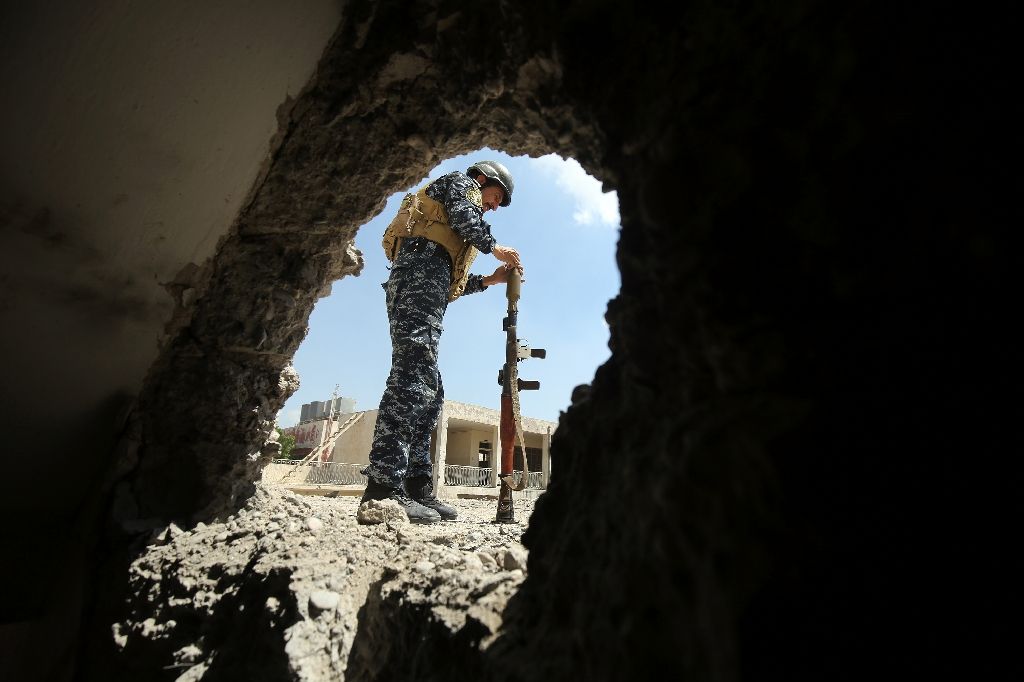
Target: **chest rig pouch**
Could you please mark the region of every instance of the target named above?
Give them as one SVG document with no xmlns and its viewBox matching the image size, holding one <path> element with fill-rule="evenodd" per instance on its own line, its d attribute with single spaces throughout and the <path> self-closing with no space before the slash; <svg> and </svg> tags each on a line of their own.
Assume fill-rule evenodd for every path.
<svg viewBox="0 0 1024 682">
<path fill-rule="evenodd" d="M 424 237 L 442 245 L 450 256 L 452 267 L 448 301 L 453 301 L 463 293 L 469 274 L 470 267 L 479 251 L 460 237 L 451 229 L 446 211 L 441 203 L 429 197 L 424 188 L 405 196 L 395 217 L 385 231 L 382 240 L 382 246 L 386 256 L 392 264 L 396 259 L 403 240 L 412 237 Z"/>
</svg>

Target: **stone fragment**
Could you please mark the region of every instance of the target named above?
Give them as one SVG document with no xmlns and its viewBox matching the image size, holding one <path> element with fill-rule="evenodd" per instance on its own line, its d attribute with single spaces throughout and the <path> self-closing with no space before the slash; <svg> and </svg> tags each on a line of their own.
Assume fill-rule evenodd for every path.
<svg viewBox="0 0 1024 682">
<path fill-rule="evenodd" d="M 527 554 L 525 550 L 517 546 L 512 546 L 504 551 L 503 562 L 503 568 L 507 570 L 526 570 L 527 558 Z"/>
<path fill-rule="evenodd" d="M 404 510 L 395 500 L 370 500 L 360 505 L 357 514 L 357 521 L 361 524 L 372 525 L 385 523 L 389 525 L 409 523 L 408 518 Z"/>
<path fill-rule="evenodd" d="M 467 569 L 476 570 L 483 570 L 484 567 L 483 562 L 477 554 L 466 552 L 462 556 L 463 563 Z"/>
<path fill-rule="evenodd" d="M 333 611 L 337 606 L 340 600 L 340 595 L 336 592 L 328 590 L 316 590 L 311 593 L 309 599 L 309 603 L 311 607 L 311 612 L 314 608 L 319 611 Z"/>
</svg>

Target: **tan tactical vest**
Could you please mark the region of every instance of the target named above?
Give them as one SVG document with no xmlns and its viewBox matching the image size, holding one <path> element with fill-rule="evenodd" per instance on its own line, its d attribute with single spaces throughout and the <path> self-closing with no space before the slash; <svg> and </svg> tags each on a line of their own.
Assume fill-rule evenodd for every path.
<svg viewBox="0 0 1024 682">
<path fill-rule="evenodd" d="M 398 213 L 383 234 L 382 246 L 389 261 L 393 263 L 398 254 L 403 239 L 409 237 L 424 237 L 443 245 L 451 258 L 452 270 L 449 292 L 449 301 L 453 301 L 463 293 L 469 274 L 470 267 L 479 251 L 460 237 L 450 228 L 447 212 L 441 203 L 429 197 L 424 188 L 404 196 Z"/>
</svg>

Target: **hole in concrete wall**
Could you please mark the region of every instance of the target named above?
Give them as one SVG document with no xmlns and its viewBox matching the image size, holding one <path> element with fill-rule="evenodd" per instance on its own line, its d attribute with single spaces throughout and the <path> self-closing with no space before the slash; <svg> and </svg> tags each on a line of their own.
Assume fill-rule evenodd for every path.
<svg viewBox="0 0 1024 682">
<path fill-rule="evenodd" d="M 494 502 L 465 499 L 459 512 L 473 522 L 436 530 L 437 537 L 387 526 L 355 527 L 354 498 L 336 500 L 294 495 L 278 487 L 259 491 L 236 513 L 170 534 L 167 544 L 146 550 L 131 568 L 137 588 L 129 598 L 135 612 L 120 623 L 124 650 L 138 656 L 138 666 L 188 665 L 193 674 L 218 674 L 236 643 L 208 637 L 189 615 L 206 607 L 185 595 L 169 605 L 147 601 L 147 594 L 164 595 L 164 582 L 186 576 L 192 585 L 205 586 L 219 574 L 245 575 L 245 584 L 274 586 L 263 603 L 257 598 L 228 600 L 219 622 L 238 622 L 233 605 L 245 606 L 245 625 L 254 637 L 273 639 L 294 664 L 339 671 L 347 664 L 382 678 L 422 668 L 437 651 L 454 671 L 478 666 L 482 639 L 495 636 L 505 604 L 523 581 L 527 561 L 519 539 L 529 520 L 528 507 L 517 497 L 517 529 L 494 525 Z M 550 413 L 536 415 L 554 420 L 570 402 L 573 386 L 591 381 L 598 364 L 608 357 L 608 331 L 603 319 L 608 300 L 619 291 L 619 278 L 614 257 L 618 236 L 618 208 L 609 196 L 574 163 L 554 157 L 510 157 L 485 149 L 446 161 L 428 175 L 464 168 L 481 156 L 506 162 L 517 179 L 513 206 L 487 215 L 499 241 L 519 248 L 527 269 L 520 306 L 520 337 L 549 351 L 546 358 L 525 364 L 521 376 L 542 381 L 539 396 L 551 397 Z M 337 280 L 332 293 L 319 301 L 309 324 L 317 334 L 324 315 L 337 331 L 324 333 L 328 356 L 310 369 L 304 368 L 301 350 L 294 358 L 304 383 L 325 379 L 318 400 L 340 383 L 345 396 L 345 372 L 375 365 L 378 377 L 360 408 L 375 408 L 390 366 L 390 348 L 381 282 L 387 278 L 379 237 L 401 197 L 399 192 L 356 236 L 367 265 L 359 277 Z M 442 364 L 448 397 L 497 408 L 500 389 L 495 379 L 505 353 L 502 320 L 508 309 L 503 291 L 490 291 L 460 300 L 447 312 L 441 358 L 461 359 L 470 353 L 444 344 L 462 340 L 480 359 L 477 368 L 464 369 L 466 386 L 479 386 L 481 398 L 460 395 L 451 369 Z M 401 667 L 373 657 L 383 643 L 414 656 Z M 260 261 L 260 282 L 269 281 L 282 261 Z M 381 565 L 394 569 L 395 585 L 381 587 Z M 484 255 L 473 271 L 491 273 L 497 261 Z M 370 347 L 385 351 L 375 364 L 363 355 Z M 545 372 L 556 369 L 563 374 L 561 389 Z M 367 340 L 369 324 L 377 324 L 378 341 Z M 523 399 L 523 414 L 532 415 L 530 393 Z M 422 604 L 409 602 L 405 595 L 422 595 Z M 278 667 L 282 660 L 275 653 L 266 662 Z M 303 282 L 309 290 L 320 284 L 311 277 Z M 348 353 L 340 341 L 344 335 L 352 345 Z M 228 309 L 230 319 L 241 318 L 239 310 Z M 167 569 L 149 570 L 154 561 Z"/>
<path fill-rule="evenodd" d="M 318 290 L 355 265 L 342 250 L 358 224 L 374 213 L 381 193 L 401 188 L 430 168 L 421 151 L 423 139 L 407 134 L 409 119 L 423 115 L 408 103 L 436 104 L 443 95 L 437 84 L 459 93 L 480 86 L 472 81 L 417 79 L 388 99 L 388 116 L 351 81 L 371 83 L 377 63 L 364 51 L 345 61 L 332 52 L 322 63 L 316 87 L 300 99 L 269 171 L 212 265 L 203 299 L 147 382 L 141 474 L 133 481 L 139 517 L 214 517 L 209 528 L 190 527 L 171 553 L 174 562 L 182 551 L 196 561 L 174 568 L 205 579 L 211 557 L 227 566 L 250 565 L 261 571 L 281 560 L 304 572 L 303 561 L 343 553 L 334 546 L 323 550 L 313 526 L 326 535 L 342 528 L 355 514 L 294 496 L 263 501 L 251 495 L 254 468 L 262 454 L 259 449 L 285 395 L 287 360 L 303 363 L 298 341 L 336 296 L 348 329 L 365 321 L 352 309 L 355 302 L 369 301 L 385 332 L 381 273 L 368 268 L 357 278 L 342 279 L 309 317 Z M 551 354 L 524 378 L 541 380 L 541 395 L 554 398 L 553 418 L 570 403 L 573 385 L 591 380 L 597 364 L 608 357 L 605 307 L 620 285 L 612 254 L 618 241 L 617 226 L 601 226 L 600 206 L 579 205 L 554 168 L 518 173 L 515 203 L 492 217 L 499 240 L 519 248 L 526 260 L 527 280 L 520 306 L 520 335 Z M 490 109 L 484 122 L 471 104 L 447 117 L 430 145 L 443 157 L 494 140 L 517 139 L 516 151 L 529 154 L 556 148 L 592 160 L 603 141 L 590 127 L 573 119 L 573 111 L 558 106 L 542 118 L 517 98 Z M 502 357 L 504 296 L 486 293 L 463 301 L 447 315 L 441 358 L 448 396 L 471 403 L 494 404 L 499 393 L 495 378 Z M 301 639 L 313 643 L 326 615 L 311 608 L 320 592 L 356 595 L 378 554 L 345 546 L 347 564 L 328 571 L 319 565 L 289 583 L 302 618 L 291 626 L 309 634 Z M 598 331 L 597 356 L 559 391 L 545 375 L 548 366 L 581 361 L 580 326 L 566 323 L 583 307 L 571 300 L 576 291 L 596 296 L 591 318 Z M 478 369 L 483 398 L 460 394 L 444 358 L 458 358 L 452 339 L 468 339 L 474 348 L 489 346 L 481 338 L 487 332 L 494 338 L 493 355 Z M 356 246 L 382 260 L 378 237 L 395 209 L 394 196 L 375 226 L 363 225 Z M 344 660 L 352 634 L 349 622 L 334 625 L 345 631 L 313 646 L 321 658 Z M 594 257 L 579 247 L 595 238 L 591 229 L 606 229 L 608 277 L 594 275 Z M 390 362 L 353 361 L 352 367 L 376 367 L 381 374 L 358 407 L 375 408 Z M 558 224 L 547 211 L 532 221 L 518 218 L 521 204 L 535 202 L 569 210 Z M 555 255 L 549 278 L 532 266 L 527 246 Z M 494 572 L 515 573 L 523 563 L 489 551 Z M 328 375 L 324 389 L 311 398 L 325 399 L 336 383 L 345 395 L 350 379 Z M 393 529 L 367 539 L 391 550 L 402 542 Z M 534 295 L 559 303 L 545 319 L 531 299 Z M 439 61 L 439 73 L 462 74 L 466 61 Z M 504 592 L 481 617 L 492 625 L 508 594 Z M 157 636 L 144 620 L 131 626 L 135 637 Z M 345 366 L 347 357 L 337 343 L 328 368 Z M 310 547 L 298 548 L 287 537 L 299 533 L 313 539 Z M 194 665 L 202 666 L 217 652 L 204 649 Z M 319 373 L 299 368 L 307 388 Z M 457 547 L 475 556 L 472 537 Z M 524 400 L 525 414 L 546 415 Z M 366 286 L 374 295 L 362 297 L 352 285 Z M 466 306 L 485 306 L 487 314 L 473 314 Z M 350 603 L 338 607 L 338 613 L 355 613 Z M 446 571 L 466 572 L 458 563 Z M 477 578 L 485 583 L 490 566 Z M 452 167 L 466 169 L 463 159 Z"/>
</svg>

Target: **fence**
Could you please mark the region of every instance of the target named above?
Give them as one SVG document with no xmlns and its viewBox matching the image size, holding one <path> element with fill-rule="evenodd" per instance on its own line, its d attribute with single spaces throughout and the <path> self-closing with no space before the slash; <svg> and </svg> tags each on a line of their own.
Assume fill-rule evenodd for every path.
<svg viewBox="0 0 1024 682">
<path fill-rule="evenodd" d="M 361 473 L 361 469 L 365 468 L 366 464 L 356 464 L 332 462 L 313 463 L 304 482 L 314 484 L 345 485 L 366 485 L 367 477 Z"/>
<path fill-rule="evenodd" d="M 445 485 L 479 487 L 488 487 L 492 486 L 491 480 L 493 469 L 489 468 L 467 466 L 445 465 Z M 529 472 L 526 487 L 530 489 L 544 489 L 543 472 L 537 472 Z M 522 471 L 515 470 L 513 484 L 518 483 L 522 476 Z"/>
<path fill-rule="evenodd" d="M 543 472 L 538 471 L 536 472 L 529 472 L 526 489 L 540 489 L 544 488 Z M 521 479 L 522 473 L 521 471 L 514 471 L 518 478 Z"/>
<path fill-rule="evenodd" d="M 480 487 L 490 487 L 493 468 L 488 468 L 468 466 L 445 465 L 445 485 Z"/>
</svg>

